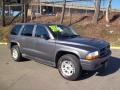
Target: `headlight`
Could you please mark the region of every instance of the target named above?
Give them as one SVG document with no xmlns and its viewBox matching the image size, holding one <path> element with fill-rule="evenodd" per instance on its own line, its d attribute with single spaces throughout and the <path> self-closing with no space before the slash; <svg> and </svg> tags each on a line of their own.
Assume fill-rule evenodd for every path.
<svg viewBox="0 0 120 90">
<path fill-rule="evenodd" d="M 100 52 L 96 51 L 91 53 L 90 53 L 84 58 L 87 60 L 95 60 L 97 57 L 98 59 L 99 53 Z"/>
</svg>

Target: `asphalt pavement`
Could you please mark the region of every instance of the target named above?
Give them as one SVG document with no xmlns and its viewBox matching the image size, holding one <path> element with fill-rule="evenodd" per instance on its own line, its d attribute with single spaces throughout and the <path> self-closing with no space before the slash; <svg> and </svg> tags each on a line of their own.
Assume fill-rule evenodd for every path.
<svg viewBox="0 0 120 90">
<path fill-rule="evenodd" d="M 20 62 L 16 62 L 11 59 L 11 57 L 9 49 L 8 50 L 7 46 L 0 45 L 0 90 L 120 90 L 120 50 L 112 50 L 112 55 L 110 59 L 109 60 L 108 66 L 105 71 L 101 70 L 99 70 L 95 72 L 84 72 L 79 80 L 75 81 L 69 81 L 62 78 L 58 72 L 56 68 L 55 68 L 38 63 L 32 60 L 28 61 Z"/>
</svg>

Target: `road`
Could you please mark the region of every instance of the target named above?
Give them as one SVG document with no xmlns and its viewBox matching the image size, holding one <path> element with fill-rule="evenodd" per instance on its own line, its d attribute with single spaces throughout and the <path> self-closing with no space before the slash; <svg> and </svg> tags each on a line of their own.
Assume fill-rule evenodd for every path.
<svg viewBox="0 0 120 90">
<path fill-rule="evenodd" d="M 82 76 L 83 77 L 76 81 L 68 81 L 62 78 L 59 74 L 57 70 L 57 69 L 38 63 L 32 60 L 31 61 L 17 62 L 13 61 L 10 54 L 9 49 L 5 46 L 0 45 L 0 90 L 120 90 L 120 50 L 112 50 L 113 53 L 111 58 L 110 58 L 108 66 L 106 70 L 106 71 L 99 70 L 96 72 L 84 72 Z"/>
</svg>

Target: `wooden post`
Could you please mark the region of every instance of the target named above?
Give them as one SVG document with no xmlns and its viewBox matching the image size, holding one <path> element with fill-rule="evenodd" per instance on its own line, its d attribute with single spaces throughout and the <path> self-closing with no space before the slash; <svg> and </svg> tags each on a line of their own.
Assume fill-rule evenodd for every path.
<svg viewBox="0 0 120 90">
<path fill-rule="evenodd" d="M 24 23 L 27 22 L 26 11 L 26 4 L 24 2 Z"/>
<path fill-rule="evenodd" d="M 42 9 L 41 0 L 40 1 L 40 15 L 42 15 Z"/>
<path fill-rule="evenodd" d="M 9 4 L 9 16 L 11 16 L 11 6 Z"/>
<path fill-rule="evenodd" d="M 54 5 L 55 5 L 53 1 L 53 13 L 54 15 L 55 13 L 55 6 Z"/>
<path fill-rule="evenodd" d="M 2 26 L 5 26 L 5 2 L 6 1 L 2 0 Z"/>
<path fill-rule="evenodd" d="M 71 8 L 69 6 L 69 11 L 68 16 L 72 15 L 71 14 Z"/>
<path fill-rule="evenodd" d="M 31 5 L 31 22 L 33 19 L 33 7 L 31 3 L 30 7 Z"/>
<path fill-rule="evenodd" d="M 22 23 L 24 23 L 24 4 L 23 0 L 21 1 L 22 5 Z"/>
<path fill-rule="evenodd" d="M 70 14 L 70 20 L 69 25 L 73 24 L 72 23 L 72 9 L 71 7 L 69 12 Z M 73 7 L 73 3 L 71 6 Z"/>
<path fill-rule="evenodd" d="M 86 11 L 85 16 L 87 16 L 88 15 L 88 11 L 86 7 Z"/>
<path fill-rule="evenodd" d="M 72 15 L 71 8 L 69 8 L 69 21 L 70 19 L 69 25 L 71 25 Z"/>
<path fill-rule="evenodd" d="M 66 4 L 66 0 L 64 0 L 63 7 L 62 8 L 62 12 L 61 17 L 60 24 L 63 24 L 63 20 L 65 15 Z"/>
</svg>

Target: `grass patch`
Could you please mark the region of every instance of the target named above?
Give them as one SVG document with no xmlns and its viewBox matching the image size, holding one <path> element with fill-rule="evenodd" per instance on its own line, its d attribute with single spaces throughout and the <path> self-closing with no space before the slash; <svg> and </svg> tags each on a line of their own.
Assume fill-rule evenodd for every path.
<svg viewBox="0 0 120 90">
<path fill-rule="evenodd" d="M 103 30 L 101 34 L 101 37 L 105 40 L 106 40 L 111 43 L 112 46 L 118 46 L 116 47 L 120 46 L 120 33 L 119 32 L 115 32 L 115 30 L 107 29 L 108 30 Z"/>
<path fill-rule="evenodd" d="M 107 41 L 112 45 L 110 46 L 120 47 L 120 33 L 113 32 L 113 30 L 109 29 L 105 29 L 107 30 L 101 30 L 103 31 L 99 32 L 99 35 L 101 40 L 102 39 L 103 39 Z M 73 26 L 79 34 L 83 37 L 93 37 L 94 36 L 95 38 L 99 38 L 99 37 L 95 36 L 95 35 L 96 34 L 92 32 L 96 32 L 94 30 L 90 31 L 91 30 L 87 30 L 85 29 L 89 26 L 87 25 L 78 24 Z M 8 42 L 8 37 L 10 30 L 11 26 L 8 26 L 4 27 L 0 27 L 0 42 L 4 43 Z"/>
<path fill-rule="evenodd" d="M 86 24 L 87 25 L 83 24 L 75 24 L 74 27 L 79 34 L 83 37 L 88 37 L 102 39 L 110 43 L 112 47 L 113 46 L 120 47 L 120 32 L 118 30 L 114 30 L 114 28 L 110 29 L 112 28 L 102 28 L 104 27 L 101 28 L 97 27 L 96 29 L 96 26 L 91 24 L 92 25 Z"/>
<path fill-rule="evenodd" d="M 4 27 L 0 27 L 0 42 L 4 42 L 2 43 L 7 42 L 8 42 L 8 37 L 10 30 L 11 26 L 8 26 Z"/>
</svg>

